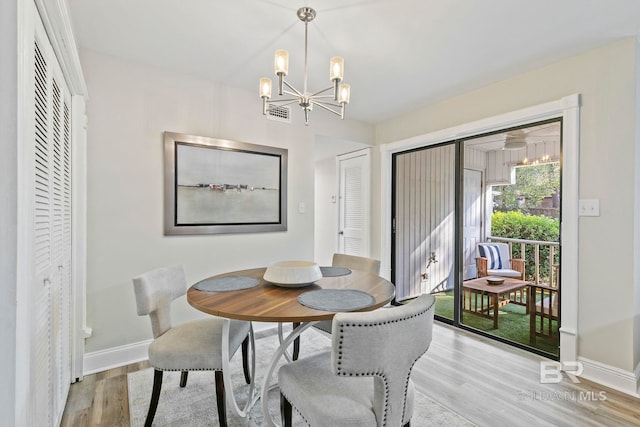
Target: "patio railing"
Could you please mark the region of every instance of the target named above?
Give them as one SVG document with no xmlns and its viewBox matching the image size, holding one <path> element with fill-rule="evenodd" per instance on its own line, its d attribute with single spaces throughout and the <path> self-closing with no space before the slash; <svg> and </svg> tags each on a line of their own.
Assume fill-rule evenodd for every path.
<svg viewBox="0 0 640 427">
<path fill-rule="evenodd" d="M 559 242 L 551 242 L 509 238 L 493 236 L 488 236 L 486 240 L 497 242 L 505 242 L 509 244 L 511 254 L 514 254 L 514 249 L 517 250 L 520 258 L 525 259 L 525 270 L 527 262 L 527 255 L 533 251 L 534 269 L 534 276 L 533 280 L 535 284 L 545 283 L 551 286 L 556 286 L 558 282 L 559 266 L 556 260 L 556 256 L 559 248 Z M 541 260 L 541 248 L 548 247 L 548 252 L 542 261 L 547 265 L 548 277 L 541 277 L 540 272 Z M 547 252 L 544 249 L 542 252 Z M 530 280 L 530 277 L 525 278 Z"/>
</svg>

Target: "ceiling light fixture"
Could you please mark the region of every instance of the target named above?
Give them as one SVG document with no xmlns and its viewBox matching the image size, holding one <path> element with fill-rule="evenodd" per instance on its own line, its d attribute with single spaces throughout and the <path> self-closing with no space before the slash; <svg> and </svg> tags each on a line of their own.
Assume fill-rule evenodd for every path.
<svg viewBox="0 0 640 427">
<path fill-rule="evenodd" d="M 304 110 L 305 126 L 309 124 L 309 112 L 312 111 L 314 105 L 344 118 L 345 105 L 349 103 L 350 95 L 350 85 L 342 82 L 344 74 L 344 59 L 338 56 L 332 57 L 330 62 L 329 76 L 334 85 L 314 93 L 308 92 L 307 87 L 308 74 L 307 69 L 308 24 L 316 17 L 316 11 L 309 7 L 303 7 L 297 10 L 297 16 L 305 24 L 304 66 L 303 87 L 302 92 L 296 89 L 284 79 L 288 72 L 288 66 L 289 56 L 287 50 L 276 50 L 275 55 L 274 71 L 278 78 L 278 95 L 283 97 L 284 93 L 293 97 L 271 100 L 272 82 L 270 78 L 261 78 L 259 92 L 263 102 L 263 114 L 266 115 L 270 109 L 272 104 L 279 107 L 297 102 Z M 324 94 L 333 89 L 333 95 Z M 285 85 L 290 90 L 283 89 Z M 335 102 L 330 102 L 326 100 L 331 99 Z"/>
<path fill-rule="evenodd" d="M 515 150 L 525 148 L 527 144 L 526 136 L 523 131 L 516 131 L 507 133 L 505 141 L 503 148 L 505 150 Z"/>
</svg>

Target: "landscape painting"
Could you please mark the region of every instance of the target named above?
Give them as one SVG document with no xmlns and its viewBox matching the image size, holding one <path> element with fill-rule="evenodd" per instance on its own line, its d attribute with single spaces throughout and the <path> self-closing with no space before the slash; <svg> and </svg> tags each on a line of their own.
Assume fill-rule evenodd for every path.
<svg viewBox="0 0 640 427">
<path fill-rule="evenodd" d="M 165 220 L 165 234 L 204 234 L 275 231 L 286 230 L 286 172 L 287 150 L 231 141 L 177 134 L 166 132 L 165 137 L 165 184 L 170 187 L 165 196 L 165 214 L 169 215 Z"/>
</svg>

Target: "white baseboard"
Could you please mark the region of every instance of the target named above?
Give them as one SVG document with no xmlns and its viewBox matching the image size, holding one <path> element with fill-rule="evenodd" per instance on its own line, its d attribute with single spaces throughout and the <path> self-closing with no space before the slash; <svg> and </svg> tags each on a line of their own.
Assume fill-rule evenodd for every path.
<svg viewBox="0 0 640 427">
<path fill-rule="evenodd" d="M 636 367 L 634 371 L 634 373 L 636 380 L 636 395 L 639 396 L 640 396 L 640 362 Z"/>
<path fill-rule="evenodd" d="M 138 362 L 148 359 L 148 347 L 152 339 L 89 353 L 85 353 L 83 360 L 83 375 L 87 375 L 96 373 Z M 278 324 L 267 322 L 253 322 L 254 332 L 266 331 L 276 326 Z"/>
<path fill-rule="evenodd" d="M 608 365 L 582 357 L 578 357 L 578 361 L 581 362 L 584 370 L 581 376 L 586 379 L 636 397 L 640 397 L 640 392 L 639 388 L 640 380 L 640 363 L 633 372 L 624 370 Z"/>
<path fill-rule="evenodd" d="M 85 354 L 83 361 L 84 375 L 87 375 L 142 361 L 148 359 L 148 347 L 152 340 L 145 341 L 111 348 Z"/>
</svg>

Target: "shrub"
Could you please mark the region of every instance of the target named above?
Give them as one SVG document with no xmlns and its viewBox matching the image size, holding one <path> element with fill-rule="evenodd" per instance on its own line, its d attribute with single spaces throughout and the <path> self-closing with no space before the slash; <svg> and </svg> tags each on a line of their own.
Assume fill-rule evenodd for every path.
<svg viewBox="0 0 640 427">
<path fill-rule="evenodd" d="M 559 220 L 544 216 L 528 215 L 515 211 L 509 212 L 493 212 L 492 219 L 491 235 L 496 237 L 555 242 L 559 242 Z M 525 262 L 525 276 L 527 280 L 533 280 L 535 277 L 535 249 L 533 245 L 527 244 L 525 248 L 526 255 Z M 540 247 L 539 262 L 540 260 L 539 269 L 540 278 L 548 281 L 549 277 L 549 246 Z M 520 245 L 513 245 L 513 258 L 522 258 L 520 251 Z M 554 255 L 554 263 L 559 263 L 559 252 L 557 249 Z"/>
</svg>

